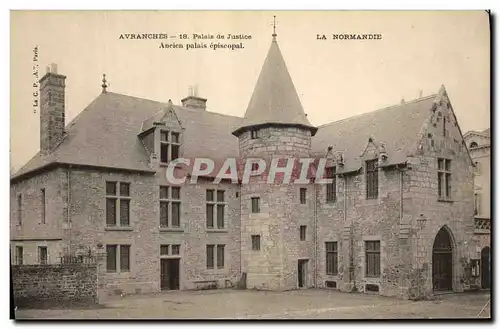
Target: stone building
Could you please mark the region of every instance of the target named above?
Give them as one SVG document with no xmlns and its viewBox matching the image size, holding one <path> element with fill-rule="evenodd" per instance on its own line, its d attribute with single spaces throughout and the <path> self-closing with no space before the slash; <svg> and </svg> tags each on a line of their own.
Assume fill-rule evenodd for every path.
<svg viewBox="0 0 500 329">
<path fill-rule="evenodd" d="M 40 81 L 41 105 L 40 151 L 11 178 L 11 238 L 12 260 L 17 263 L 58 262 L 61 256 L 100 251 L 106 254 L 106 272 L 101 277 L 100 289 L 112 293 L 155 292 L 166 289 L 193 289 L 212 284 L 222 288 L 245 282 L 247 288 L 282 290 L 311 287 L 378 293 L 382 295 L 411 298 L 443 290 L 463 291 L 476 283 L 471 271 L 471 259 L 476 258 L 474 245 L 473 164 L 445 88 L 441 88 L 438 93 L 369 113 L 315 127 L 307 119 L 274 35 L 271 45 L 244 117 L 229 116 L 207 111 L 205 98 L 190 94 L 177 105 L 148 100 L 109 92 L 104 79 L 102 93 L 71 122 L 65 124 L 65 78 L 53 66 Z M 252 176 L 248 185 L 223 180 L 214 185 L 214 178 L 208 174 L 196 184 L 171 185 L 166 179 L 167 163 L 176 158 L 214 157 L 220 158 L 261 158 L 267 160 L 290 157 L 326 159 L 326 177 L 333 181 L 327 184 L 310 183 L 302 184 L 267 184 L 261 176 Z"/>
<path fill-rule="evenodd" d="M 490 128 L 483 131 L 470 131 L 465 134 L 464 137 L 475 165 L 474 180 L 474 203 L 475 231 L 476 239 L 478 242 L 478 249 L 481 253 L 481 288 L 485 289 L 490 288 L 490 261 L 491 221 L 491 198 L 490 189 L 491 183 L 490 166 L 491 162 L 490 151 L 491 145 Z"/>
</svg>

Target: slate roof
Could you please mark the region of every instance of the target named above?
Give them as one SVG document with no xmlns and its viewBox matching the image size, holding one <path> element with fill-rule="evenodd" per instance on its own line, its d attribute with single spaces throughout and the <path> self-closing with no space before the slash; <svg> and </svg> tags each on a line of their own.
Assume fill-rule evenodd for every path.
<svg viewBox="0 0 500 329">
<path fill-rule="evenodd" d="M 275 37 L 274 37 L 262 68 L 244 117 L 243 125 L 236 130 L 233 134 L 237 135 L 246 129 L 262 125 L 277 124 L 283 124 L 301 126 L 310 129 L 313 135 L 316 133 L 317 129 L 311 125 L 306 116 L 282 55 Z"/>
<path fill-rule="evenodd" d="M 108 92 L 100 95 L 71 122 L 66 127 L 67 135 L 60 144 L 50 155 L 43 157 L 38 153 L 24 166 L 10 178 L 16 179 L 32 171 L 54 163 L 95 166 L 152 172 L 149 166 L 149 156 L 138 136 L 144 121 L 156 115 L 169 105 L 164 103 Z M 179 106 L 173 106 L 184 130 L 184 151 L 187 156 L 209 157 L 215 154 L 220 157 L 236 157 L 238 153 L 238 139 L 230 133 L 241 124 L 242 118 L 196 109 L 191 109 Z"/>
<path fill-rule="evenodd" d="M 388 155 L 388 164 L 402 163 L 406 161 L 407 154 L 411 147 L 417 140 L 418 135 L 425 121 L 429 117 L 436 94 L 427 97 L 390 107 L 352 117 L 320 126 L 316 135 L 312 140 L 312 152 L 320 156 L 326 156 L 328 146 L 333 146 L 333 151 L 343 151 L 345 172 L 359 169 L 362 165 L 360 157 L 368 144 L 368 139 L 372 137 L 376 145 L 381 142 L 385 144 L 385 148 Z"/>
</svg>

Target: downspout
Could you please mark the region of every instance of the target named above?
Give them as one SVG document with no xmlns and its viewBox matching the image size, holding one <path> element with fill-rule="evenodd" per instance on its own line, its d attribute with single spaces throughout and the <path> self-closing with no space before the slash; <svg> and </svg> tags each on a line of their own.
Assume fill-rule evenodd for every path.
<svg viewBox="0 0 500 329">
<path fill-rule="evenodd" d="M 70 174 L 71 166 L 69 166 L 67 170 L 67 220 L 69 231 L 69 256 L 73 255 L 72 254 L 72 244 L 71 240 L 72 240 L 71 234 L 72 228 L 71 215 L 70 211 L 71 203 L 71 191 Z"/>
<path fill-rule="evenodd" d="M 350 251 L 349 256 L 349 280 L 350 284 L 352 282 L 354 287 L 355 285 L 354 278 L 354 258 L 353 253 L 354 249 L 353 242 L 353 234 L 354 230 L 352 220 L 351 218 L 349 237 L 350 235 L 349 242 L 349 247 Z M 344 182 L 344 201 L 343 222 L 346 223 L 347 219 L 347 176 L 343 174 Z"/>
<path fill-rule="evenodd" d="M 399 174 L 400 188 L 400 205 L 399 210 L 400 214 L 399 219 L 399 225 L 401 226 L 403 219 L 403 178 L 404 172 L 400 166 L 398 165 L 396 165 L 396 169 L 399 171 L 400 175 Z M 402 284 L 400 287 L 401 291 L 401 295 L 403 295 L 404 291 L 404 288 Z"/>
<path fill-rule="evenodd" d="M 317 226 L 318 220 L 317 206 L 318 202 L 318 195 L 317 191 L 318 187 L 317 184 L 313 183 L 313 187 L 314 198 L 313 196 L 314 204 L 313 212 L 314 216 L 314 269 L 314 288 L 317 288 L 318 259 L 317 254 L 318 256 L 318 243 L 317 239 L 318 235 L 318 224 Z"/>
</svg>

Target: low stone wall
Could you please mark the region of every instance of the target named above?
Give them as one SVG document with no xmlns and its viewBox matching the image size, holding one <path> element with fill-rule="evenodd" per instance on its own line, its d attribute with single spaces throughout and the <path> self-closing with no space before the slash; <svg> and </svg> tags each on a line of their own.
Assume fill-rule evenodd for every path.
<svg viewBox="0 0 500 329">
<path fill-rule="evenodd" d="M 55 265 L 12 265 L 12 280 L 14 291 L 14 301 L 16 306 L 21 307 L 30 307 L 55 305 L 68 306 L 76 304 L 97 304 L 97 266 L 94 264 L 59 264 Z"/>
</svg>

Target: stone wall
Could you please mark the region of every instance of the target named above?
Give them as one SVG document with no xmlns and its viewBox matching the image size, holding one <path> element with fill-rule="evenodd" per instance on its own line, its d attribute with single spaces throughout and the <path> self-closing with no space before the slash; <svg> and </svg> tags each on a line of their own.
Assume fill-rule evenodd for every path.
<svg viewBox="0 0 500 329">
<path fill-rule="evenodd" d="M 47 306 L 55 303 L 64 305 L 79 304 L 95 304 L 98 302 L 97 297 L 97 269 L 95 264 L 62 264 L 58 265 L 12 265 L 12 279 L 14 291 L 14 301 L 16 306 L 21 307 L 33 307 L 39 305 Z"/>
</svg>

